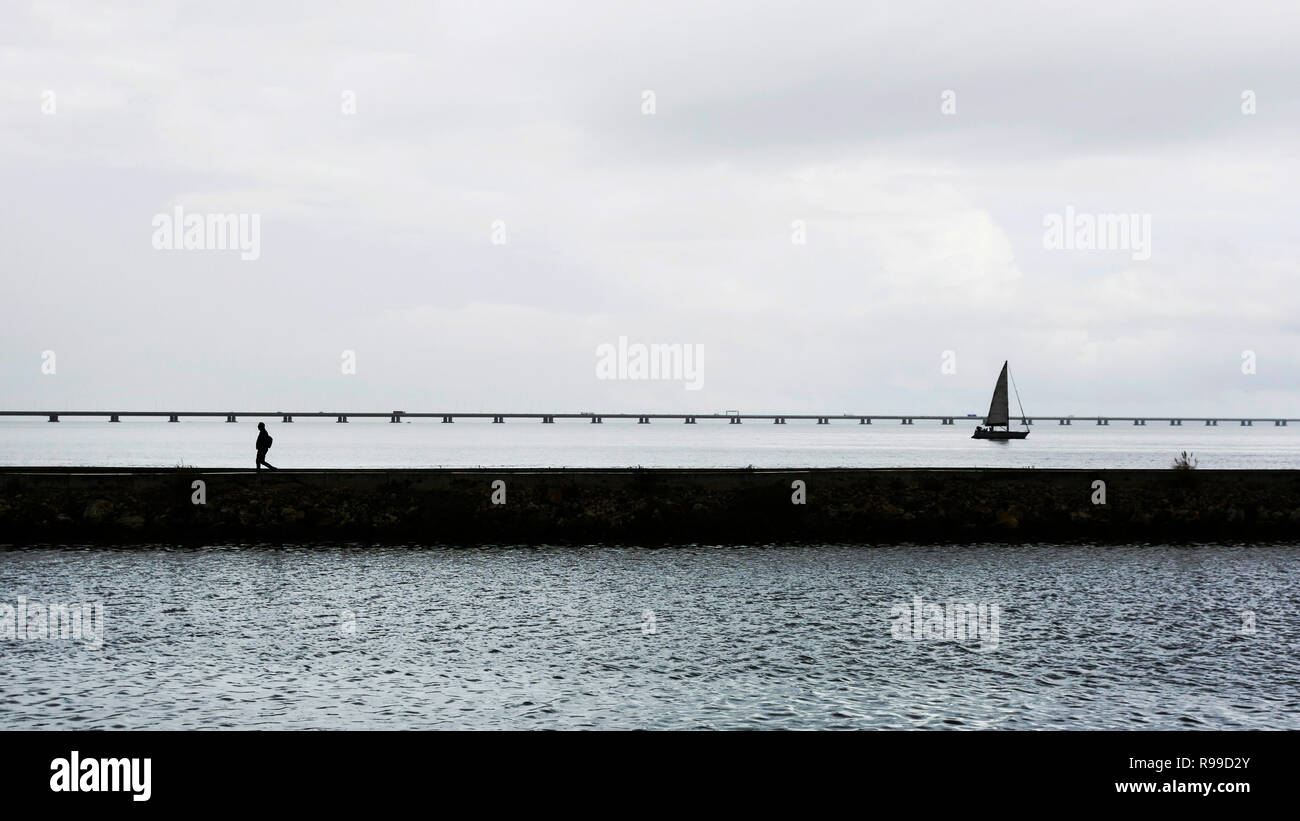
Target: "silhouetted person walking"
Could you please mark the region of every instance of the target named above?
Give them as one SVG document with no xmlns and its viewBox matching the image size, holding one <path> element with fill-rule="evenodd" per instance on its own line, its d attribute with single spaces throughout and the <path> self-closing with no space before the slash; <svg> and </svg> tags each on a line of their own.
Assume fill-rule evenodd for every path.
<svg viewBox="0 0 1300 821">
<path fill-rule="evenodd" d="M 257 452 L 256 461 L 256 467 L 259 472 L 264 464 L 269 470 L 276 470 L 276 467 L 265 461 L 266 454 L 273 444 L 273 439 L 266 431 L 264 423 L 258 422 L 259 433 L 256 442 L 256 448 Z"/>
</svg>

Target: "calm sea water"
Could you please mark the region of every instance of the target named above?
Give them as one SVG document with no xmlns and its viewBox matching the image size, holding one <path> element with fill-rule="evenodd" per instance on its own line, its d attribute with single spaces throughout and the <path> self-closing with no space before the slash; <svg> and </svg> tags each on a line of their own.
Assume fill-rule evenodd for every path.
<svg viewBox="0 0 1300 821">
<path fill-rule="evenodd" d="M 545 425 L 533 420 L 494 425 L 488 420 L 462 420 L 450 425 L 428 418 L 395 425 L 383 420 L 356 420 L 344 425 L 329 420 L 301 419 L 293 423 L 267 422 L 275 443 L 268 460 L 280 467 L 325 468 L 562 466 L 583 467 L 902 467 L 919 466 L 1164 468 L 1182 450 L 1193 450 L 1204 468 L 1300 468 L 1300 427 L 1151 425 L 1035 424 L 1029 439 L 1012 443 L 971 440 L 972 422 L 944 426 L 935 421 L 920 421 L 910 426 L 881 422 L 868 426 L 845 420 L 819 426 L 812 421 L 792 421 L 783 426 L 753 422 L 735 426 L 710 420 L 690 426 L 668 420 L 640 426 L 633 420 L 608 420 L 600 426 L 573 419 Z M 54 425 L 41 418 L 0 419 L 0 465 L 252 467 L 257 425 L 247 420 L 232 425 L 218 419 L 169 423 L 159 419 L 108 421 L 66 419 Z"/>
<path fill-rule="evenodd" d="M 1300 586 L 1293 547 L 1064 547 L 1042 546 L 903 547 L 431 548 L 212 546 L 201 549 L 36 549 L 0 551 L 0 604 L 101 601 L 105 627 L 100 648 L 79 640 L 0 639 L 0 728 L 1300 728 Z M 895 606 L 912 607 L 917 596 L 934 603 L 962 602 L 999 608 L 995 644 L 898 637 Z"/>
</svg>

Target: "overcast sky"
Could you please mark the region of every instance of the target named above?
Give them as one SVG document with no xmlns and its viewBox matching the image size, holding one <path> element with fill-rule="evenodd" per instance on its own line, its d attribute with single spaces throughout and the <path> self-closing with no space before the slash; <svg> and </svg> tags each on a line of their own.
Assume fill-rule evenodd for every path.
<svg viewBox="0 0 1300 821">
<path fill-rule="evenodd" d="M 0 3 L 0 406 L 19 409 L 666 411 L 984 412 L 1000 363 L 1008 358 L 1028 413 L 1300 414 L 1300 5 L 1278 2 L 669 2 L 420 2 Z M 597 346 L 627 341 L 703 345 L 703 385 L 596 379 Z M 257 260 L 230 249 L 156 250 L 154 220 L 179 206 L 188 214 L 255 214 L 261 227 Z M 1073 213 L 1149 217 L 1146 249 L 1048 249 L 1045 224 Z M 356 374 L 344 373 L 344 351 L 355 352 Z M 1255 373 L 1242 373 L 1244 351 L 1254 352 Z"/>
</svg>

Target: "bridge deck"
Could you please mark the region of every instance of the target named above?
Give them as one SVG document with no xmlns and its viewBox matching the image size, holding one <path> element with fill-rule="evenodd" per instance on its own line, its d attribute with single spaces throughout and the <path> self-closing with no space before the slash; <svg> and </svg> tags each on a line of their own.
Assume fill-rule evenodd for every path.
<svg viewBox="0 0 1300 821">
<path fill-rule="evenodd" d="M 401 419 L 434 418 L 445 420 L 483 418 L 496 420 L 517 419 L 554 420 L 558 419 L 713 420 L 811 420 L 828 424 L 831 420 L 848 421 L 892 420 L 897 421 L 927 420 L 953 424 L 959 421 L 982 423 L 983 418 L 952 414 L 889 414 L 727 413 L 598 413 L 487 412 L 323 411 L 309 412 L 287 411 L 175 411 L 52 410 L 0 410 L 0 416 L 44 416 L 54 422 L 61 417 L 99 417 L 110 419 L 125 417 L 153 417 L 170 419 L 224 417 L 229 421 L 237 421 L 240 417 L 261 418 L 279 418 L 288 422 L 297 417 L 345 420 L 352 418 L 372 418 Z M 1257 422 L 1282 425 L 1300 420 L 1295 417 L 1259 416 L 1092 416 L 1036 414 L 1022 417 L 1013 417 L 1013 425 L 1051 419 L 1067 426 L 1073 422 L 1091 422 L 1102 425 L 1112 422 L 1130 422 L 1140 425 L 1150 422 L 1164 422 L 1177 425 L 1187 422 L 1251 424 Z"/>
</svg>

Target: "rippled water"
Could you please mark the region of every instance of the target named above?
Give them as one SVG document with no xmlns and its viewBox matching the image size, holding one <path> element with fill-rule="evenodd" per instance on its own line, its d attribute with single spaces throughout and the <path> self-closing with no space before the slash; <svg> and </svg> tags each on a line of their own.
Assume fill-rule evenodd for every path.
<svg viewBox="0 0 1300 821">
<path fill-rule="evenodd" d="M 0 728 L 1281 728 L 1300 729 L 1300 586 L 1296 547 L 1006 547 L 872 547 L 482 548 L 214 546 L 200 549 L 35 549 L 0 551 L 0 603 L 102 601 L 106 629 L 99 649 L 77 640 L 0 639 Z M 894 605 L 912 606 L 915 595 L 928 602 L 966 601 L 999 607 L 996 648 L 978 653 L 984 642 L 896 639 Z"/>
</svg>

